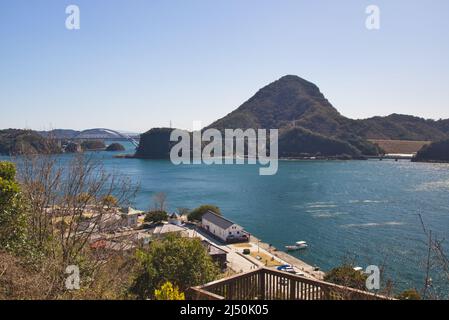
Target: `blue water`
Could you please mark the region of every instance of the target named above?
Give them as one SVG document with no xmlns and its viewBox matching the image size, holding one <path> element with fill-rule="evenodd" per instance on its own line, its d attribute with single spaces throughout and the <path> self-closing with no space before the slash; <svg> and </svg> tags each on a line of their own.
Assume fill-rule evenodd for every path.
<svg viewBox="0 0 449 320">
<path fill-rule="evenodd" d="M 294 254 L 304 261 L 327 270 L 340 264 L 346 258 L 355 258 L 356 264 L 365 267 L 372 264 L 385 268 L 387 278 L 393 278 L 397 288 L 402 289 L 413 287 L 421 289 L 423 285 L 426 255 L 425 237 L 417 214 L 421 214 L 428 228 L 442 238 L 449 238 L 449 165 L 386 161 L 280 161 L 278 173 L 274 176 L 259 176 L 258 167 L 253 165 L 236 165 L 208 166 L 204 165 L 174 166 L 169 161 L 113 158 L 116 153 L 99 152 L 94 155 L 103 159 L 105 169 L 118 171 L 140 184 L 139 192 L 132 204 L 141 209 L 148 209 L 152 204 L 152 194 L 159 192 L 166 192 L 169 209 L 174 210 L 179 207 L 193 208 L 205 203 L 218 205 L 225 216 L 233 220 L 260 239 L 280 249 L 299 240 L 307 241 L 310 247 L 304 251 Z M 436 284 L 440 275 L 432 274 Z M 132 147 L 128 146 L 128 152 L 132 153 Z"/>
</svg>

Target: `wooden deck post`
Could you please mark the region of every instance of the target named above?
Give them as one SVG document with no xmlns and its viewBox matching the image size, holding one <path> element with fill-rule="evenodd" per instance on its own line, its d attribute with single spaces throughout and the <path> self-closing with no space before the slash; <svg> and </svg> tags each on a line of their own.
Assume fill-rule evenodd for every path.
<svg viewBox="0 0 449 320">
<path fill-rule="evenodd" d="M 265 273 L 263 269 L 261 269 L 258 273 L 259 280 L 260 284 L 260 291 L 261 299 L 264 300 L 265 300 L 265 292 L 266 288 L 265 283 Z"/>
</svg>

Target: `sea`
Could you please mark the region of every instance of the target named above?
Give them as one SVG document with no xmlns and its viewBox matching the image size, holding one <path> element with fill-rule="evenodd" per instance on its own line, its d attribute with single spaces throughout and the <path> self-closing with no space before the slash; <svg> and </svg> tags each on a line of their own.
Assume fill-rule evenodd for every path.
<svg viewBox="0 0 449 320">
<path fill-rule="evenodd" d="M 424 289 L 428 248 L 421 218 L 427 231 L 432 230 L 432 234 L 443 242 L 445 253 L 449 257 L 449 244 L 443 241 L 449 238 L 449 164 L 412 163 L 408 161 L 378 160 L 354 161 L 280 161 L 277 174 L 272 176 L 260 176 L 258 165 L 174 165 L 168 160 L 147 160 L 115 157 L 123 152 L 94 152 L 89 154 L 101 161 L 105 170 L 125 176 L 140 187 L 135 198 L 130 199 L 132 206 L 146 211 L 153 206 L 153 195 L 162 192 L 166 194 L 168 210 L 174 211 L 178 208 L 194 208 L 204 204 L 212 204 L 220 207 L 222 214 L 236 223 L 261 240 L 281 250 L 286 246 L 302 240 L 309 244 L 308 249 L 291 253 L 298 258 L 325 271 L 349 261 L 364 269 L 371 265 L 378 266 L 382 272 L 381 285 L 391 282 L 398 292 L 409 288 Z M 433 266 L 431 272 L 433 291 L 446 298 L 449 292 L 449 279 L 444 279 L 440 266 Z M 134 150 L 132 145 L 126 142 L 120 142 L 126 146 L 126 153 L 132 154 Z M 73 155 L 60 155 L 62 162 L 69 161 Z M 0 160 L 9 160 L 2 156 Z"/>
</svg>

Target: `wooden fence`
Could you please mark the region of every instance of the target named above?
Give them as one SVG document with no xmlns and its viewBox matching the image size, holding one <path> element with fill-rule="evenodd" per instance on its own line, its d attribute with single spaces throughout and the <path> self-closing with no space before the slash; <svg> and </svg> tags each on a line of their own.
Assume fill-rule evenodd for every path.
<svg viewBox="0 0 449 320">
<path fill-rule="evenodd" d="M 383 300 L 388 298 L 367 292 L 325 282 L 266 268 L 262 268 L 257 270 L 236 275 L 200 286 L 191 288 L 188 292 L 188 298 L 195 300 Z"/>
</svg>

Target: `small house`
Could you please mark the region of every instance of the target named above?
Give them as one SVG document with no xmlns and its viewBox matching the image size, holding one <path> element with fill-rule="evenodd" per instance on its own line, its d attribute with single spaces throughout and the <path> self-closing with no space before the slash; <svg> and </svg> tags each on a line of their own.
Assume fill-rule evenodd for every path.
<svg viewBox="0 0 449 320">
<path fill-rule="evenodd" d="M 249 240 L 249 235 L 242 227 L 227 219 L 211 211 L 207 211 L 202 217 L 202 228 L 208 232 L 221 240 L 225 242 L 245 242 Z"/>
<path fill-rule="evenodd" d="M 174 213 L 170 215 L 168 219 L 168 223 L 175 225 L 180 226 L 183 224 L 181 217 L 181 216 L 176 213 Z"/>
</svg>

